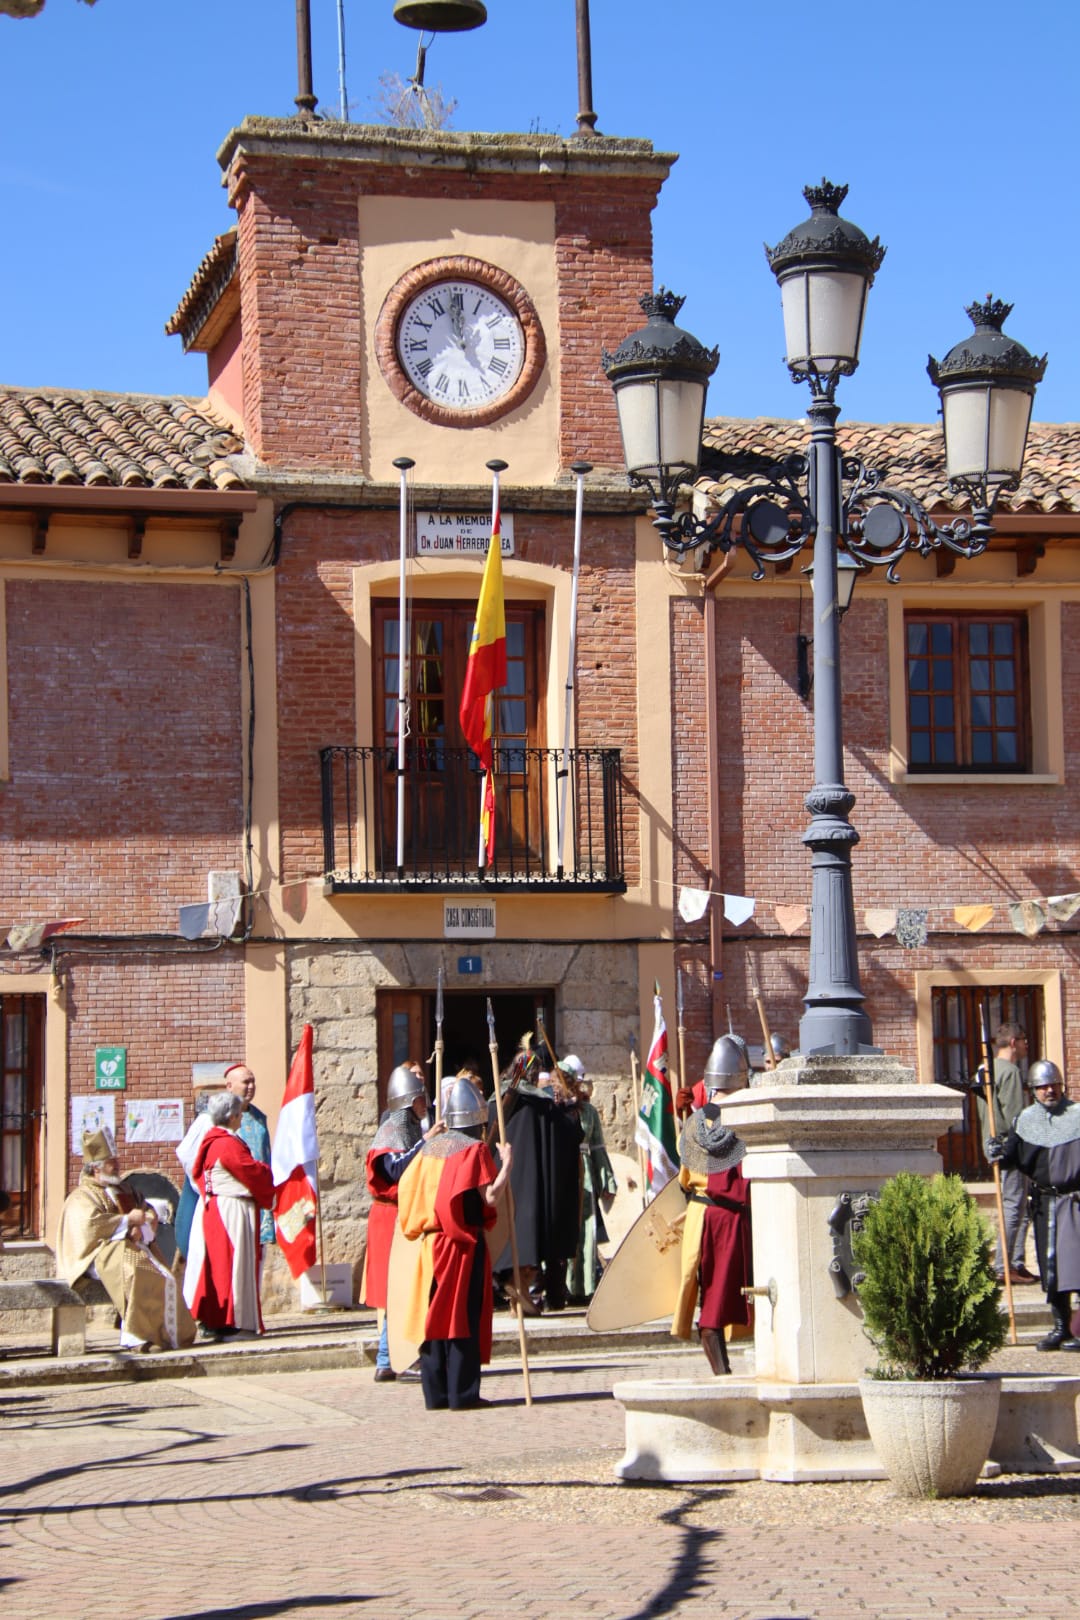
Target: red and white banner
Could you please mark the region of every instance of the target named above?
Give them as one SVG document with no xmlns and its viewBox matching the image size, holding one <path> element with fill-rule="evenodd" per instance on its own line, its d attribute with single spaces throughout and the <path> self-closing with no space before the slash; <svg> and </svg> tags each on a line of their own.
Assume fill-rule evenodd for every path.
<svg viewBox="0 0 1080 1620">
<path fill-rule="evenodd" d="M 313 1030 L 306 1024 L 289 1072 L 271 1152 L 271 1166 L 277 1195 L 274 1214 L 279 1245 L 295 1279 L 301 1276 L 316 1261 L 317 1169 L 319 1154 L 316 1127 L 312 1056 Z"/>
</svg>

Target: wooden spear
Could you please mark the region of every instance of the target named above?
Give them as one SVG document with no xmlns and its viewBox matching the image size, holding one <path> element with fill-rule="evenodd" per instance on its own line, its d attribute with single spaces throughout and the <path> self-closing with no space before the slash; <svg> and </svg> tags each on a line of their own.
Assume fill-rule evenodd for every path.
<svg viewBox="0 0 1080 1620">
<path fill-rule="evenodd" d="M 1014 1346 L 1018 1343 L 1011 1279 L 1011 1257 L 1008 1250 L 1001 1180 L 1001 1167 L 994 1161 L 992 1168 L 1007 1308 L 1010 1326 L 1010 1341 Z M 988 1005 L 985 999 L 980 1008 L 981 1035 L 984 1055 L 983 1070 L 984 1095 L 987 1107 L 989 1135 L 996 1136 L 997 1132 L 993 1096 L 994 1060 L 989 1031 Z"/>
<path fill-rule="evenodd" d="M 442 1121 L 442 1089 L 444 1054 L 443 1023 L 444 1019 L 444 971 L 441 962 L 438 971 L 435 1015 L 436 1019 L 435 1062 L 435 1123 Z"/>
<path fill-rule="evenodd" d="M 630 1034 L 630 1056 L 635 1123 L 640 1114 L 641 1101 L 636 1041 L 635 1034 Z M 644 1148 L 636 1140 L 635 1134 L 641 1180 L 641 1187 L 643 1208 L 646 1204 L 648 1182 Z"/>
<path fill-rule="evenodd" d="M 515 1297 L 514 1303 L 517 1320 L 526 1407 L 531 1407 L 532 1403 L 527 1344 L 522 1304 L 523 1292 L 518 1256 L 515 1209 L 512 1187 L 508 1178 L 506 1186 L 506 1195 L 510 1235 L 510 1245 Z M 492 1069 L 498 1129 L 498 1138 L 500 1149 L 506 1146 L 505 1120 L 501 1088 L 494 1013 L 491 998 L 487 997 L 487 1020 L 489 1036 L 489 1051 Z"/>
<path fill-rule="evenodd" d="M 747 969 L 750 992 L 756 1006 L 763 1035 L 766 1066 L 771 1070 L 777 1066 L 772 1046 L 771 1033 L 755 962 L 752 953 L 747 950 Z"/>
<path fill-rule="evenodd" d="M 678 1084 L 671 1083 L 671 1094 L 674 1099 L 679 1088 L 686 1086 L 685 1033 L 683 987 L 681 966 L 676 965 L 676 999 L 677 1033 L 679 1056 L 679 1072 L 676 1078 Z"/>
</svg>

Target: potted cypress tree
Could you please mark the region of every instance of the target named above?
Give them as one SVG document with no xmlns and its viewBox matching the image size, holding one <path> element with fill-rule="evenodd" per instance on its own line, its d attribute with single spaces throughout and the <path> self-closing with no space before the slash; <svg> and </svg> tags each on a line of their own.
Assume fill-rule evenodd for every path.
<svg viewBox="0 0 1080 1620">
<path fill-rule="evenodd" d="M 991 1237 L 976 1205 L 957 1175 L 925 1177 L 904 1171 L 885 1183 L 853 1241 L 857 1289 L 867 1333 L 879 1353 L 879 1369 L 859 1385 L 870 1438 L 894 1485 L 905 1495 L 930 1497 L 970 1493 L 987 1458 L 993 1439 L 1000 1395 L 999 1379 L 964 1377 L 980 1369 L 1005 1340 L 1006 1324 L 1000 1308 L 1000 1286 L 993 1271 Z"/>
</svg>

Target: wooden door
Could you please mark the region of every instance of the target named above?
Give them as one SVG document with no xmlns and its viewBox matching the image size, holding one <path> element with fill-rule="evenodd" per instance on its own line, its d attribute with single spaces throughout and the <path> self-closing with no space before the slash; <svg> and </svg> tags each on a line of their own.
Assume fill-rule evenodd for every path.
<svg viewBox="0 0 1080 1620">
<path fill-rule="evenodd" d="M 0 1184 L 7 1193 L 11 1203 L 2 1220 L 5 1231 L 24 1237 L 39 1236 L 39 1183 L 44 1070 L 44 997 L 33 995 L 1 995 L 0 1000 Z"/>
<path fill-rule="evenodd" d="M 432 1070 L 427 1063 L 431 1048 L 425 1033 L 427 1020 L 426 992 L 402 991 L 378 991 L 377 999 L 378 1077 L 378 1110 L 380 1117 L 386 1106 L 386 1089 L 390 1072 L 399 1064 L 415 1060 L 423 1066 L 428 1079 L 428 1094 L 432 1094 Z"/>
<path fill-rule="evenodd" d="M 406 742 L 405 863 L 410 870 L 472 864 L 479 838 L 480 784 L 478 765 L 460 729 L 459 707 L 474 619 L 474 605 L 423 600 L 412 603 L 406 632 L 408 645 Z M 507 681 L 494 700 L 494 736 L 496 759 L 496 859 L 507 860 L 520 853 L 538 861 L 543 856 L 542 783 L 539 762 L 527 752 L 542 747 L 541 607 L 507 603 Z M 382 756 L 380 860 L 384 871 L 396 866 L 396 762 L 399 677 L 399 620 L 396 600 L 375 605 L 375 739 Z"/>
</svg>

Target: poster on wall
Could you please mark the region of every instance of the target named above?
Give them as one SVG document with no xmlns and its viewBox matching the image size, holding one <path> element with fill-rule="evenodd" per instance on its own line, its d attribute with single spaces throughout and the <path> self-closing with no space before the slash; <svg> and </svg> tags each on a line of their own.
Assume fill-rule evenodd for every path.
<svg viewBox="0 0 1080 1620">
<path fill-rule="evenodd" d="M 84 1132 L 93 1132 L 106 1127 L 115 1137 L 116 1126 L 115 1117 L 115 1096 L 107 1093 L 71 1097 L 71 1129 L 72 1151 L 76 1156 L 82 1157 L 82 1140 Z"/>
<path fill-rule="evenodd" d="M 128 1099 L 125 1105 L 125 1139 L 128 1144 L 167 1142 L 179 1142 L 184 1134 L 184 1105 L 182 1099 L 162 1100 L 142 1100 Z"/>
</svg>

